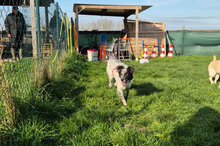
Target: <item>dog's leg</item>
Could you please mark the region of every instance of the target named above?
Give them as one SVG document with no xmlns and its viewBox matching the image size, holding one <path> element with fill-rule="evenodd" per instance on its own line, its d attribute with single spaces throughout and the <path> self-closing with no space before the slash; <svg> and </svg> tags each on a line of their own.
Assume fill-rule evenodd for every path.
<svg viewBox="0 0 220 146">
<path fill-rule="evenodd" d="M 112 88 L 112 84 L 113 76 L 111 75 L 109 75 L 109 88 Z"/>
<path fill-rule="evenodd" d="M 117 87 L 117 83 L 115 81 L 114 86 Z"/>
<path fill-rule="evenodd" d="M 209 65 L 208 67 L 209 77 L 210 83 L 213 84 L 214 82 L 213 81 L 213 77 L 217 76 L 216 75 L 216 73 L 214 69 Z"/>
<path fill-rule="evenodd" d="M 213 80 L 211 79 L 214 77 L 210 76 L 209 77 L 210 83 L 213 84 Z"/>
<path fill-rule="evenodd" d="M 213 84 L 214 83 L 212 79 L 214 77 L 210 76 L 209 77 L 210 83 Z"/>
<path fill-rule="evenodd" d="M 216 85 L 218 78 L 219 80 L 219 74 L 216 74 L 214 82 Z"/>
<path fill-rule="evenodd" d="M 129 93 L 129 88 L 126 88 L 126 93 L 125 100 L 127 101 Z"/>
<path fill-rule="evenodd" d="M 121 89 L 117 89 L 118 94 L 121 99 L 122 102 L 125 107 L 127 104 L 126 100 L 124 99 L 123 90 Z"/>
</svg>

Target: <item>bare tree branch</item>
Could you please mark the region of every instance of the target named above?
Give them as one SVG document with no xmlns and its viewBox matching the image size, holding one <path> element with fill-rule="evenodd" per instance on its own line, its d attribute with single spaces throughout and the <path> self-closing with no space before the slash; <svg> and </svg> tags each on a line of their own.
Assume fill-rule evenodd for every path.
<svg viewBox="0 0 220 146">
<path fill-rule="evenodd" d="M 119 23 L 118 21 L 119 24 L 117 24 L 117 28 L 115 22 L 113 20 L 109 19 L 105 19 L 107 18 L 103 19 L 100 19 L 95 22 L 96 21 L 94 21 L 90 23 L 85 25 L 86 24 L 82 24 L 80 25 L 80 29 L 81 31 L 86 30 L 90 30 L 88 31 L 95 30 L 104 31 L 117 30 L 115 29 L 120 30 L 122 27 L 123 29 L 123 21 L 121 20 L 122 22 Z"/>
</svg>

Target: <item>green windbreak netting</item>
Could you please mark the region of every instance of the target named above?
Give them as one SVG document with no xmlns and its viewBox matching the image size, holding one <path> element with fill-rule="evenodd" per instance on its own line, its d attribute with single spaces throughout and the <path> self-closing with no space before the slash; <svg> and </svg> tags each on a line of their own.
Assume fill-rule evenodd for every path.
<svg viewBox="0 0 220 146">
<path fill-rule="evenodd" d="M 220 31 L 191 31 L 184 30 L 180 31 L 168 31 L 168 35 L 171 43 L 173 43 L 174 53 L 174 54 L 179 55 L 207 55 L 220 54 Z"/>
<path fill-rule="evenodd" d="M 103 33 L 106 34 L 106 41 L 107 43 L 110 42 L 112 43 L 113 38 L 119 38 L 121 33 L 120 31 L 80 31 L 79 34 L 79 46 L 81 54 L 84 48 L 88 48 L 90 47 L 95 49 L 99 49 L 101 42 L 101 37 Z"/>
</svg>

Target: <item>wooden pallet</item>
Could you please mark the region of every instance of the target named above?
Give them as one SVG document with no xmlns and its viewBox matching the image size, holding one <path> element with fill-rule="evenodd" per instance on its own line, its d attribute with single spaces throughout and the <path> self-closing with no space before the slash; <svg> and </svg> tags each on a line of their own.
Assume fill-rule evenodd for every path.
<svg viewBox="0 0 220 146">
<path fill-rule="evenodd" d="M 41 45 L 41 51 L 42 59 L 44 59 L 48 57 L 52 54 L 53 48 L 53 47 L 52 43 L 45 43 Z"/>
</svg>

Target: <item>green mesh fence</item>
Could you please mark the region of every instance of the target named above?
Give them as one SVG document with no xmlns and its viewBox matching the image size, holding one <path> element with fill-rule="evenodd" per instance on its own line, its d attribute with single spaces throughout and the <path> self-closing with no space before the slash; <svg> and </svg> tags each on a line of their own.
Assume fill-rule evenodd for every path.
<svg viewBox="0 0 220 146">
<path fill-rule="evenodd" d="M 70 53 L 73 51 L 72 24 L 69 18 L 63 13 L 58 4 L 51 0 L 45 0 L 43 1 L 35 0 L 35 20 L 31 20 L 31 14 L 30 1 L 24 0 L 4 0 L 0 2 L 0 56 L 1 54 L 0 63 L 1 72 L 0 77 L 0 112 L 0 125 L 8 124 L 9 123 L 13 124 L 13 119 L 17 112 L 13 101 L 18 100 L 23 101 L 27 98 L 31 98 L 33 88 L 38 82 L 43 73 L 45 68 L 48 70 L 49 74 L 56 76 L 58 71 L 58 63 L 61 56 L 66 53 Z M 36 33 L 37 35 L 36 40 L 32 40 L 33 35 L 32 32 L 32 21 L 36 21 Z M 32 41 L 37 41 L 37 57 L 33 57 L 33 45 Z"/>
<path fill-rule="evenodd" d="M 100 47 L 101 39 L 101 37 L 102 33 L 106 33 L 106 42 L 111 42 L 112 40 L 112 38 L 119 38 L 121 33 L 121 31 L 80 31 L 79 34 L 79 44 L 80 52 L 84 51 L 83 50 L 83 48 L 87 47 L 91 47 L 97 49 Z"/>
<path fill-rule="evenodd" d="M 169 38 L 171 43 L 173 43 L 174 51 L 175 54 L 178 55 L 207 55 L 220 54 L 220 31 L 191 31 L 184 30 L 180 31 L 168 31 Z"/>
</svg>

